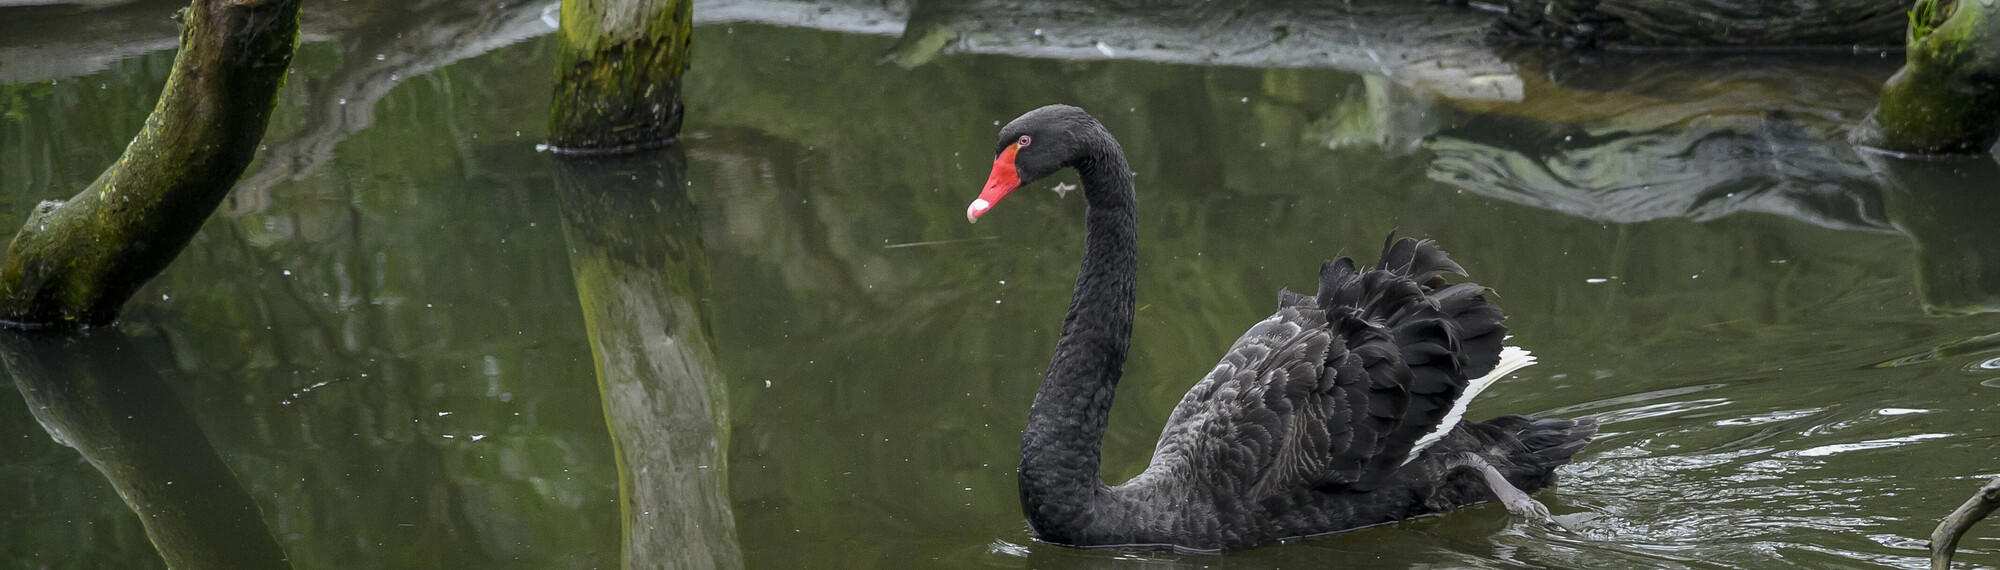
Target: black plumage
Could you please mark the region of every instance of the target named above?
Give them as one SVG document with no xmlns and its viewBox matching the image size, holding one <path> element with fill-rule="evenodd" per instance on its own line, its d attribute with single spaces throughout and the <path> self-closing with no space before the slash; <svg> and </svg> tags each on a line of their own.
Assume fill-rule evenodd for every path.
<svg viewBox="0 0 2000 570">
<path fill-rule="evenodd" d="M 1431 240 L 1390 239 L 1374 267 L 1362 270 L 1346 257 L 1323 264 L 1314 296 L 1280 291 L 1277 313 L 1249 328 L 1174 408 L 1146 471 L 1121 485 L 1107 486 L 1099 478 L 1099 448 L 1131 335 L 1137 260 L 1136 205 L 1132 176 L 1119 144 L 1093 117 L 1074 107 L 1051 105 L 1025 114 L 1002 129 L 999 148 L 1027 139 L 1013 161 L 1022 185 L 1068 166 L 1079 170 L 1088 204 L 1085 257 L 1057 347 L 1024 429 L 1020 482 L 1022 505 L 1037 539 L 1069 545 L 1170 545 L 1186 549 L 1228 550 L 1382 523 L 1498 498 L 1519 514 L 1546 516 L 1546 510 L 1523 494 L 1552 484 L 1554 468 L 1568 462 L 1597 430 L 1594 421 L 1506 416 L 1479 423 L 1445 421 L 1471 383 L 1502 365 L 1503 315 L 1476 284 L 1447 282 L 1465 271 Z"/>
</svg>

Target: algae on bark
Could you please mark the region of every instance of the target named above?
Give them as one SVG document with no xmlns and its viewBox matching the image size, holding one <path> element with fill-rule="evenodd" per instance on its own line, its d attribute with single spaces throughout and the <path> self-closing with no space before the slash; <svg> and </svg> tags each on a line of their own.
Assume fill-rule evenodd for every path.
<svg viewBox="0 0 2000 570">
<path fill-rule="evenodd" d="M 1854 143 L 1904 154 L 1984 154 L 2000 136 L 2000 28 L 2000 0 L 1921 0 L 1909 21 L 1905 66 L 1883 85 L 1877 106 L 1851 136 Z"/>
<path fill-rule="evenodd" d="M 563 153 L 607 153 L 669 144 L 678 135 L 683 112 L 680 96 L 680 78 L 687 65 L 692 31 L 692 0 L 563 0 L 558 38 L 556 82 L 550 117 L 550 146 Z"/>
<path fill-rule="evenodd" d="M 297 36 L 300 0 L 196 0 L 182 13 L 181 50 L 152 115 L 121 157 L 84 191 L 64 202 L 50 201 L 39 204 L 9 246 L 0 273 L 0 319 L 27 326 L 100 325 L 114 321 L 122 305 L 141 285 L 164 269 L 196 233 L 254 156 L 289 66 Z"/>
</svg>

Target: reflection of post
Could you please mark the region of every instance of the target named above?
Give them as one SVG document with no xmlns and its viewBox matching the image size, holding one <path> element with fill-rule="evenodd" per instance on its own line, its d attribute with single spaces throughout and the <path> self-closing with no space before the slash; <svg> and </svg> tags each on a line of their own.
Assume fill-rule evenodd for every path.
<svg viewBox="0 0 2000 570">
<path fill-rule="evenodd" d="M 0 355 L 33 414 L 55 440 L 74 448 L 107 479 L 141 521 L 151 541 L 170 568 L 290 568 L 256 506 L 176 398 L 123 334 L 114 330 L 100 330 L 84 335 L 47 335 L 0 331 Z"/>
<path fill-rule="evenodd" d="M 1993 225 L 1994 212 L 2000 212 L 2000 194 L 1993 193 L 1992 181 L 2000 178 L 2000 163 L 1986 156 L 1949 159 L 1911 160 L 1869 154 L 1868 161 L 1875 172 L 1885 180 L 1885 204 L 1891 222 L 1917 244 L 1918 289 L 1926 311 L 1935 314 L 1968 314 L 2000 311 L 2000 229 Z"/>
<path fill-rule="evenodd" d="M 725 450 L 727 438 L 726 395 L 699 304 L 707 284 L 708 265 L 693 208 L 685 193 L 684 153 L 677 148 L 601 160 L 560 160 L 558 182 L 564 208 L 564 231 L 571 253 L 571 264 L 598 374 L 598 385 L 619 462 L 626 568 L 739 568 L 741 564 L 726 487 Z"/>
</svg>

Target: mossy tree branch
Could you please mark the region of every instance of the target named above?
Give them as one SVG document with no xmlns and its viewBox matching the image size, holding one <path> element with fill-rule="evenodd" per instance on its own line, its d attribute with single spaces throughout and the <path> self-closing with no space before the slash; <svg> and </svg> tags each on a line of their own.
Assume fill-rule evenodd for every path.
<svg viewBox="0 0 2000 570">
<path fill-rule="evenodd" d="M 2000 0 L 1920 0 L 1911 13 L 1905 65 L 1883 87 L 1877 106 L 1852 137 L 1857 144 L 1903 153 L 1922 154 L 1973 154 L 1986 152 L 2000 137 L 2000 27 Z"/>
<path fill-rule="evenodd" d="M 683 113 L 680 95 L 680 76 L 687 66 L 692 30 L 692 0 L 563 0 L 558 38 L 557 79 L 550 117 L 550 146 L 567 153 L 608 153 L 670 144 L 678 136 Z"/>
<path fill-rule="evenodd" d="M 0 268 L 0 318 L 28 326 L 100 325 L 114 321 L 124 303 L 141 285 L 164 269 L 200 228 L 254 156 L 296 46 L 300 0 L 195 0 L 182 13 L 181 47 L 163 92 L 145 125 L 120 158 L 84 191 L 65 202 L 42 202 L 15 237 Z"/>
</svg>

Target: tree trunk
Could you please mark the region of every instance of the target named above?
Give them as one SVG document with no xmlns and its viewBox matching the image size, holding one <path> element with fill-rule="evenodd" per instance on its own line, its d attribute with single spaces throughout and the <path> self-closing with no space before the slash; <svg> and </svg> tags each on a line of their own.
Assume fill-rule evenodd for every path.
<svg viewBox="0 0 2000 570">
<path fill-rule="evenodd" d="M 289 65 L 297 36 L 300 0 L 196 0 L 182 13 L 181 49 L 161 96 L 146 125 L 118 160 L 84 191 L 67 201 L 40 203 L 10 245 L 0 272 L 0 318 L 28 326 L 100 325 L 114 321 L 124 302 L 145 282 L 163 270 L 196 233 L 254 156 Z"/>
<path fill-rule="evenodd" d="M 563 153 L 612 153 L 671 143 L 678 135 L 683 112 L 680 96 L 680 76 L 687 66 L 692 30 L 692 0 L 564 0 L 561 9 L 555 89 L 550 118 L 550 146 Z"/>
<path fill-rule="evenodd" d="M 625 568 L 729 569 L 742 567 L 727 487 L 727 395 L 702 308 L 708 282 L 708 264 L 694 207 L 685 194 L 685 158 L 679 147 L 611 159 L 569 159 L 560 162 L 558 176 L 566 240 L 598 376 L 598 385 L 618 462 Z"/>
<path fill-rule="evenodd" d="M 2000 0 L 1921 0 L 1910 18 L 1905 66 L 1883 86 L 1877 106 L 1854 133 L 1853 141 L 1857 144 L 1908 154 L 1984 154 L 2000 136 Z"/>
<path fill-rule="evenodd" d="M 59 442 L 77 450 L 106 479 L 138 517 L 149 538 L 170 569 L 246 568 L 291 568 L 255 504 L 177 398 L 127 337 L 114 330 L 82 334 L 49 335 L 35 332 L 0 331 L 0 357 L 37 421 Z"/>
</svg>

